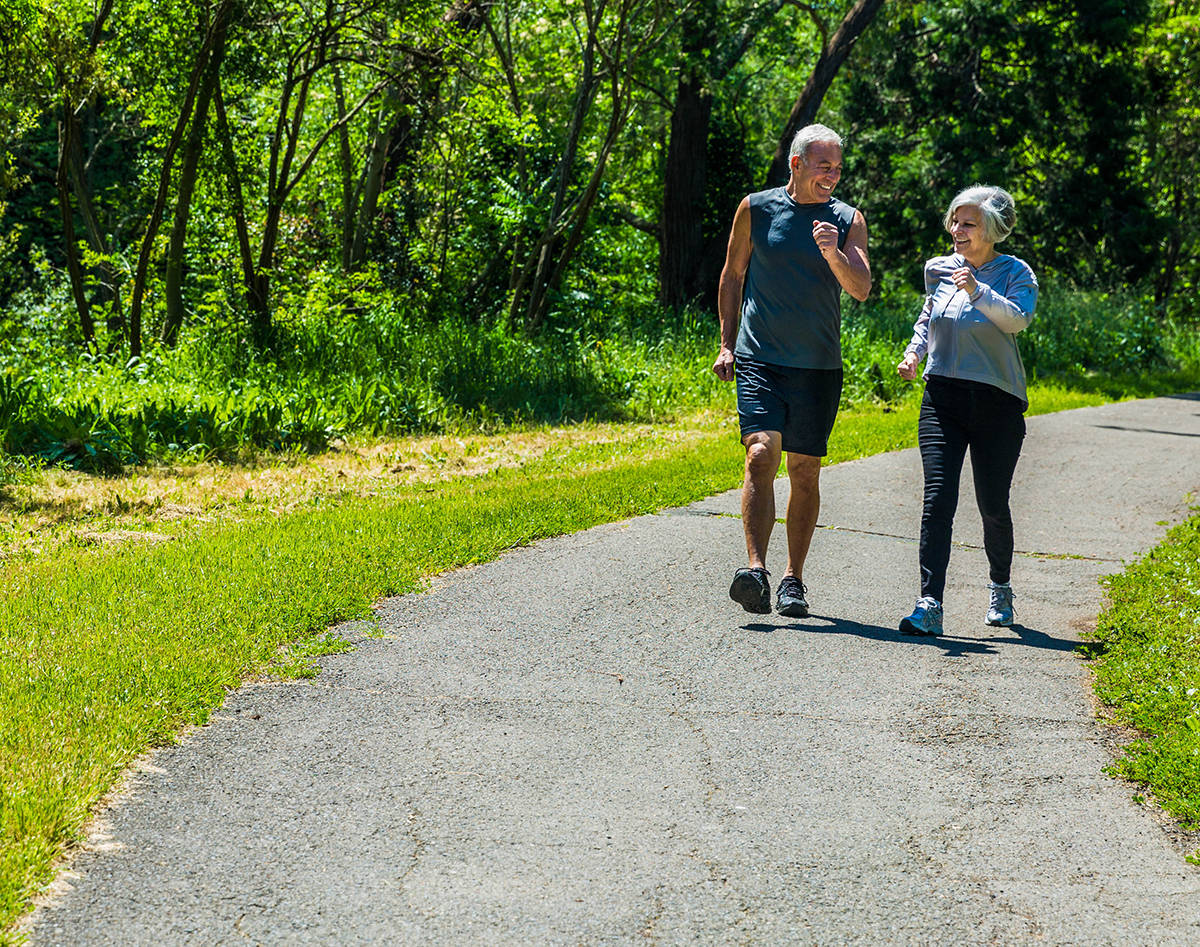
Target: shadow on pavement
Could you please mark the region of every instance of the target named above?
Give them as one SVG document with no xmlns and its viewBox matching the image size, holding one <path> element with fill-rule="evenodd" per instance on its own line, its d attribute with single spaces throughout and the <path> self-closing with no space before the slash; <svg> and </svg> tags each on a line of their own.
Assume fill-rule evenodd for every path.
<svg viewBox="0 0 1200 947">
<path fill-rule="evenodd" d="M 782 630 L 822 634 L 840 634 L 887 642 L 938 646 L 946 652 L 947 656 L 956 657 L 968 654 L 989 654 L 996 653 L 990 642 L 944 635 L 939 637 L 927 637 L 904 635 L 897 628 L 866 624 L 850 620 L 813 614 L 806 619 L 789 620 L 780 618 L 776 623 L 761 622 L 751 623 L 742 626 L 745 630 L 766 633 Z"/>
<path fill-rule="evenodd" d="M 1200 434 L 1178 431 L 1170 431 L 1140 427 L 1134 427 L 1104 424 L 1095 427 L 1113 430 L 1141 433 L 1168 435 L 1187 437 L 1200 437 Z"/>
<path fill-rule="evenodd" d="M 1013 623 L 1007 630 L 1015 633 L 1016 637 L 990 639 L 993 643 L 1004 644 L 1018 644 L 1050 650 L 1061 651 L 1076 651 L 1080 649 L 1082 643 L 1076 640 L 1057 638 L 1038 630 L 1029 628 L 1018 623 Z"/>
<path fill-rule="evenodd" d="M 745 630 L 760 633 L 768 633 L 784 630 L 823 634 L 841 634 L 881 641 L 935 646 L 944 650 L 947 657 L 959 657 L 972 654 L 997 654 L 996 645 L 1014 644 L 1054 651 L 1075 651 L 1081 647 L 1078 641 L 1058 638 L 1020 624 L 1014 624 L 1007 629 L 1014 636 L 981 639 L 946 635 L 931 637 L 902 634 L 898 629 L 862 623 L 850 620 L 813 614 L 806 619 L 791 620 L 780 618 L 774 622 L 764 621 L 747 623 L 741 627 Z"/>
</svg>

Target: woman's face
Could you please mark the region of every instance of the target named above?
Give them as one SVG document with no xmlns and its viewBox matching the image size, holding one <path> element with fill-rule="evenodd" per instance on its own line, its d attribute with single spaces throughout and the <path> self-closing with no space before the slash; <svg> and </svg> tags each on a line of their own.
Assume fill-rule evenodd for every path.
<svg viewBox="0 0 1200 947">
<path fill-rule="evenodd" d="M 954 242 L 955 250 L 973 264 L 978 265 L 990 259 L 994 254 L 994 242 L 985 239 L 985 229 L 982 211 L 977 205 L 966 204 L 959 207 L 953 213 L 949 230 Z"/>
</svg>

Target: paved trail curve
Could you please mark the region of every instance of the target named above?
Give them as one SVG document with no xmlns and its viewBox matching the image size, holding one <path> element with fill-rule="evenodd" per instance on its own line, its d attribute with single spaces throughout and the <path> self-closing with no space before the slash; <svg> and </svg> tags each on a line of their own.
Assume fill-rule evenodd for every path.
<svg viewBox="0 0 1200 947">
<path fill-rule="evenodd" d="M 1101 774 L 1110 757 L 1091 712 L 1085 666 L 1072 649 L 1102 604 L 1097 579 L 1155 543 L 1200 486 L 1200 400 L 1180 397 L 1128 403 L 1033 418 L 1015 483 L 1017 626 L 986 628 L 986 566 L 968 477 L 957 523 L 943 640 L 907 639 L 893 630 L 915 597 L 920 461 L 911 450 L 827 468 L 808 581 L 814 617 L 747 616 L 725 598 L 741 545 L 737 493 L 517 550 L 494 563 L 439 578 L 432 591 L 380 603 L 385 638 L 360 640 L 354 652 L 329 658 L 315 681 L 246 686 L 184 744 L 158 753 L 127 799 L 106 815 L 106 844 L 76 859 L 66 896 L 35 916 L 33 945 L 394 943 L 407 944 L 1199 944 L 1200 870 L 1185 863 L 1167 830 L 1130 798 L 1132 789 Z M 782 574 L 781 531 L 769 565 Z"/>
</svg>

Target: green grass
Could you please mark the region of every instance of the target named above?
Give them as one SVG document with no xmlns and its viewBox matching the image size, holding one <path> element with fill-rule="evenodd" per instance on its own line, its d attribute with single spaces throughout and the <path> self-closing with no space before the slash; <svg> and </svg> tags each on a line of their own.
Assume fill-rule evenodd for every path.
<svg viewBox="0 0 1200 947">
<path fill-rule="evenodd" d="M 140 360 L 81 352 L 57 331 L 72 319 L 66 310 L 50 323 L 42 310 L 0 313 L 0 451 L 110 474 L 129 464 L 206 457 L 229 459 L 253 449 L 319 451 L 346 434 L 484 433 L 514 425 L 637 420 L 656 422 L 724 402 L 723 386 L 708 370 L 715 354 L 716 318 L 711 312 L 667 311 L 638 304 L 610 304 L 580 322 L 561 312 L 534 337 L 514 336 L 502 325 L 450 316 L 433 320 L 368 280 L 347 309 L 322 292 L 308 293 L 299 308 L 284 307 L 271 348 L 254 352 L 232 326 L 189 326 L 176 348 L 150 347 Z M 1165 372 L 1189 373 L 1200 386 L 1200 346 L 1195 325 L 1164 321 L 1144 297 L 1046 289 L 1020 347 L 1031 379 L 1065 378 L 1077 391 L 1092 390 L 1110 398 L 1151 393 Z M 897 293 L 887 299 L 848 306 L 841 337 L 845 376 L 842 407 L 904 403 L 909 386 L 893 370 L 921 304 L 916 293 Z"/>
<path fill-rule="evenodd" d="M 266 669 L 291 676 L 313 673 L 312 657 L 343 646 L 324 633 L 336 621 L 370 616 L 371 605 L 383 596 L 421 589 L 431 574 L 493 558 L 503 549 L 688 502 L 740 485 L 743 452 L 728 416 L 687 439 L 672 437 L 669 426 L 645 440 L 594 444 L 554 453 L 518 468 L 411 489 L 402 495 L 360 500 L 328 500 L 280 519 L 264 515 L 227 528 L 211 526 L 166 544 L 101 550 L 66 545 L 46 559 L 12 565 L 3 581 L 0 617 L 0 932 L 14 921 L 51 876 L 55 860 L 78 839 L 89 813 L 132 761 L 149 747 L 171 743 L 185 727 L 202 724 L 231 688 Z M 915 445 L 919 389 L 915 386 L 894 406 L 866 406 L 842 411 L 831 446 L 830 463 Z M 1053 411 L 1111 400 L 1102 393 L 1043 386 L 1033 390 L 1033 411 Z"/>
<path fill-rule="evenodd" d="M 1112 770 L 1149 788 L 1160 805 L 1189 829 L 1200 829 L 1200 508 L 1188 520 L 1168 532 L 1163 542 L 1120 574 L 1105 579 L 1109 602 L 1093 635 L 1104 651 L 1095 664 L 1096 690 L 1117 721 L 1135 727 L 1143 735 L 1129 745 Z"/>
</svg>

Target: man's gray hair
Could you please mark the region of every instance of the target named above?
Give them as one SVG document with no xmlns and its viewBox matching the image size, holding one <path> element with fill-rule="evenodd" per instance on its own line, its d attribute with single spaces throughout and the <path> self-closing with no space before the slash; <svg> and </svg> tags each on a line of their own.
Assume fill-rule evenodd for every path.
<svg viewBox="0 0 1200 947">
<path fill-rule="evenodd" d="M 817 142 L 831 142 L 843 149 L 843 141 L 840 135 L 830 128 L 822 124 L 811 124 L 800 129 L 794 136 L 789 149 L 789 161 L 792 156 L 800 155 L 802 161 L 807 161 L 807 156 L 810 146 Z"/>
<path fill-rule="evenodd" d="M 983 218 L 983 237 L 990 242 L 999 243 L 1008 237 L 1014 228 L 1017 218 L 1014 200 L 1011 194 L 1002 188 L 988 185 L 975 185 L 962 190 L 951 202 L 944 217 L 944 227 L 949 233 L 953 217 L 958 208 L 968 205 L 979 207 Z"/>
</svg>

